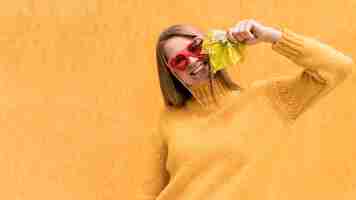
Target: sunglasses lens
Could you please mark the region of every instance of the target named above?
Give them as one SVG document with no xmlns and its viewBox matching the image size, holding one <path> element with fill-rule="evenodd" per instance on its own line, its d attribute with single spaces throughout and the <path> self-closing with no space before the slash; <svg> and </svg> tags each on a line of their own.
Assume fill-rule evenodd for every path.
<svg viewBox="0 0 356 200">
<path fill-rule="evenodd" d="M 171 64 L 172 67 L 180 70 L 184 70 L 185 69 L 187 64 L 188 64 L 188 60 L 186 56 L 184 55 L 177 55 L 176 57 L 172 59 Z"/>
<path fill-rule="evenodd" d="M 169 63 L 172 68 L 175 68 L 181 70 L 185 70 L 188 64 L 189 64 L 189 60 L 188 57 L 190 56 L 198 58 L 203 60 L 207 58 L 205 57 L 208 55 L 202 54 L 201 53 L 201 52 L 203 40 L 202 38 L 196 38 L 188 45 L 187 50 L 184 50 L 178 54 L 178 55 L 171 59 Z"/>
<path fill-rule="evenodd" d="M 200 38 L 196 38 L 196 40 L 195 38 L 189 46 L 188 45 L 188 50 L 194 53 L 199 53 L 201 51 L 201 47 L 203 40 Z"/>
</svg>

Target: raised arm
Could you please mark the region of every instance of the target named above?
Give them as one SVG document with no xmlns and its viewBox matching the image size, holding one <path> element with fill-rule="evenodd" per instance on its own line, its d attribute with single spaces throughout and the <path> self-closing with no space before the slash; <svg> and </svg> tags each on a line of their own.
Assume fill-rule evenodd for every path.
<svg viewBox="0 0 356 200">
<path fill-rule="evenodd" d="M 276 41 L 272 43 L 272 49 L 288 58 L 298 65 L 305 68 L 308 72 L 312 72 L 317 73 L 313 75 L 320 75 L 320 81 L 325 83 L 334 84 L 343 80 L 352 73 L 354 63 L 351 57 L 346 56 L 341 52 L 330 46 L 314 38 L 301 35 L 294 32 L 286 28 L 280 28 L 282 34 L 280 38 Z"/>
<path fill-rule="evenodd" d="M 142 176 L 138 177 L 139 185 L 135 200 L 155 200 L 159 194 L 164 188 L 168 184 L 169 176 L 168 172 L 165 167 L 167 155 L 167 147 L 161 135 L 159 129 L 154 131 L 150 132 L 141 149 L 142 153 L 142 167 L 144 168 L 144 172 Z"/>
<path fill-rule="evenodd" d="M 279 109 L 285 112 L 288 118 L 295 119 L 304 111 L 310 107 L 327 94 L 351 75 L 355 66 L 353 59 L 349 57 L 332 47 L 316 39 L 298 34 L 286 28 L 280 28 L 282 34 L 280 38 L 272 44 L 272 49 L 282 55 L 286 57 L 299 66 L 304 68 L 302 72 L 296 76 L 289 76 L 282 77 L 273 81 L 274 94 L 276 95 L 276 103 L 279 104 Z"/>
<path fill-rule="evenodd" d="M 295 119 L 304 111 L 331 91 L 353 73 L 355 66 L 354 61 L 349 57 L 332 47 L 314 38 L 298 34 L 284 27 L 277 28 L 266 26 L 252 19 L 240 21 L 235 27 L 229 29 L 228 38 L 232 41 L 236 41 L 243 42 L 249 45 L 253 45 L 262 42 L 272 43 L 272 49 L 290 60 L 299 66 L 304 68 L 301 73 L 291 76 L 287 76 L 274 77 L 268 82 L 269 94 L 275 107 L 284 115 L 289 119 Z"/>
</svg>

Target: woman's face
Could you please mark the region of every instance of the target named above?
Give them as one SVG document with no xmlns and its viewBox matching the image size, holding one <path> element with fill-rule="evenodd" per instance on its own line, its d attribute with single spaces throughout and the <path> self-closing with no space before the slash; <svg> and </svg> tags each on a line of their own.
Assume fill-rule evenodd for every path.
<svg viewBox="0 0 356 200">
<path fill-rule="evenodd" d="M 164 45 L 164 50 L 167 58 L 170 71 L 176 75 L 179 79 L 189 86 L 204 83 L 209 80 L 209 69 L 208 60 L 206 56 L 204 57 L 200 54 L 200 50 L 195 47 L 200 46 L 194 44 L 199 44 L 199 38 L 203 38 L 201 36 L 194 38 L 183 37 L 179 36 L 175 36 L 167 40 Z M 190 48 L 193 46 L 195 48 Z"/>
</svg>

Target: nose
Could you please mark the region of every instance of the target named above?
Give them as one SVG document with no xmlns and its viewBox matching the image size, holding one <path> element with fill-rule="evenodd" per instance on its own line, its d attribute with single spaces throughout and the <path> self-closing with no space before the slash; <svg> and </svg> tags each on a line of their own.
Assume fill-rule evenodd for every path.
<svg viewBox="0 0 356 200">
<path fill-rule="evenodd" d="M 198 61 L 198 58 L 190 56 L 189 58 L 188 58 L 190 63 L 194 63 L 197 59 Z"/>
<path fill-rule="evenodd" d="M 191 65 L 195 63 L 198 59 L 198 58 L 190 56 L 189 58 L 188 56 L 189 64 L 190 65 Z"/>
</svg>

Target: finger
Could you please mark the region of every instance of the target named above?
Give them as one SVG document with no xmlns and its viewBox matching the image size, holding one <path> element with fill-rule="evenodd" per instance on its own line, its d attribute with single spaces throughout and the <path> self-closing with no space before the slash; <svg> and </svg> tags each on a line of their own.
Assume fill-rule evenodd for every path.
<svg viewBox="0 0 356 200">
<path fill-rule="evenodd" d="M 252 26 L 252 25 L 251 21 L 246 21 L 246 23 L 244 23 L 242 32 L 243 32 L 244 37 L 248 39 L 252 39 L 254 38 L 252 32 L 251 34 L 250 30 Z"/>
<path fill-rule="evenodd" d="M 232 35 L 232 29 L 231 28 L 227 30 L 227 34 L 225 35 L 227 35 L 227 39 L 234 43 L 238 42 L 236 38 Z"/>
<path fill-rule="evenodd" d="M 230 31 L 231 36 L 237 41 L 239 41 L 241 40 L 237 37 L 239 37 L 237 33 L 238 33 L 237 30 L 238 26 L 235 26 L 229 29 Z"/>
<path fill-rule="evenodd" d="M 241 33 L 242 37 L 246 39 L 246 40 L 251 38 L 251 37 L 248 30 L 247 29 L 248 23 L 249 25 L 249 20 L 245 20 L 244 23 L 241 24 Z"/>
<path fill-rule="evenodd" d="M 233 36 L 239 40 L 241 42 L 246 41 L 244 40 L 248 39 L 248 35 L 245 34 L 243 30 L 248 20 L 241 20 L 233 29 Z"/>
<path fill-rule="evenodd" d="M 241 32 L 234 32 L 232 33 L 234 37 L 235 38 L 240 42 L 244 41 L 244 38 L 240 36 L 242 35 L 238 34 Z"/>
<path fill-rule="evenodd" d="M 244 21 L 244 20 L 240 21 L 234 26 L 234 28 L 237 32 L 238 29 Z"/>
<path fill-rule="evenodd" d="M 245 38 L 243 37 L 242 30 L 243 21 L 241 21 L 235 29 L 234 34 L 234 35 L 240 42 L 244 41 Z"/>
<path fill-rule="evenodd" d="M 227 31 L 226 29 L 226 37 L 227 39 L 232 41 L 231 32 L 229 28 Z"/>
<path fill-rule="evenodd" d="M 244 23 L 244 21 L 240 21 L 236 29 L 237 32 L 241 32 L 243 23 Z"/>
<path fill-rule="evenodd" d="M 240 28 L 241 35 L 244 39 L 248 39 L 248 35 L 246 34 L 245 29 L 247 22 L 248 21 L 244 21 L 241 25 L 241 30 Z"/>
<path fill-rule="evenodd" d="M 252 34 L 252 30 L 251 32 L 253 25 L 253 23 L 252 22 L 248 22 L 245 27 L 245 31 L 247 34 L 249 39 L 252 39 L 257 38 Z"/>
</svg>

